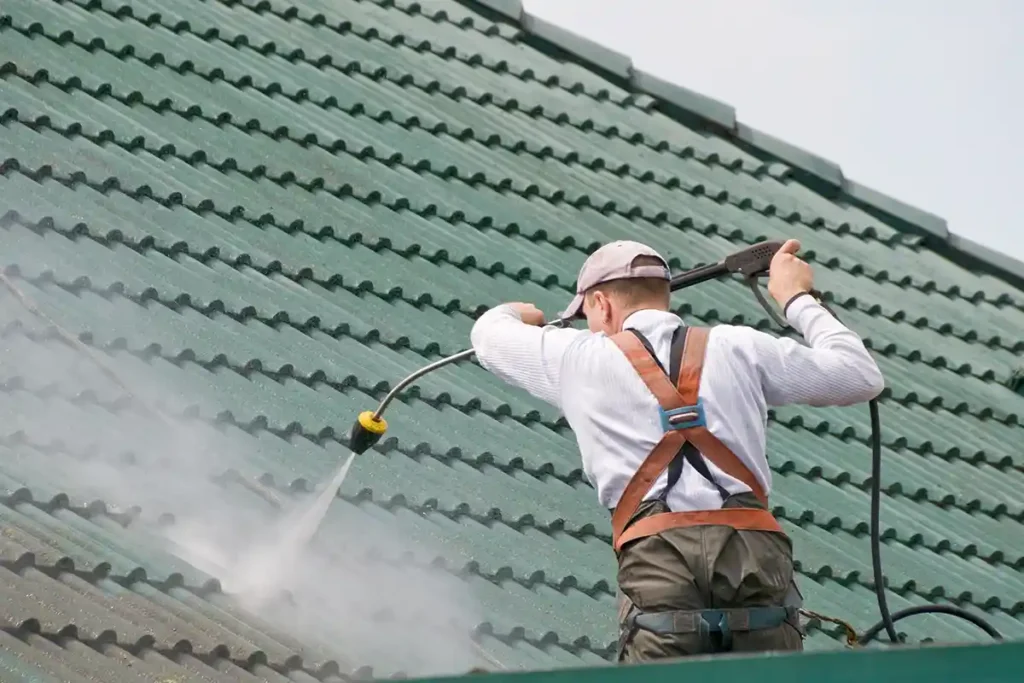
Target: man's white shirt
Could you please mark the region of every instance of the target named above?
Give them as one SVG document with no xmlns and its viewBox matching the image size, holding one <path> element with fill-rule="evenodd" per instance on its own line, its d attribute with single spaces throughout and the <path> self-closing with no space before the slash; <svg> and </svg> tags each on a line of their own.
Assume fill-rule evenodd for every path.
<svg viewBox="0 0 1024 683">
<path fill-rule="evenodd" d="M 479 363 L 500 378 L 559 408 L 577 438 L 584 472 L 596 490 L 599 503 L 612 510 L 632 476 L 663 434 L 657 401 L 618 347 L 605 334 L 570 328 L 541 327 L 525 325 L 509 305 L 489 309 L 475 322 L 470 337 Z M 766 458 L 766 420 L 768 407 L 794 404 L 843 406 L 866 402 L 884 389 L 884 378 L 859 336 L 836 319 L 809 295 L 793 300 L 786 313 L 788 321 L 807 340 L 808 346 L 788 338 L 777 338 L 749 327 L 720 324 L 710 328 L 699 395 L 703 402 L 707 428 L 737 455 L 770 495 L 772 479 Z M 671 312 L 644 309 L 629 316 L 622 327 L 636 329 L 649 340 L 664 368 L 669 368 L 672 335 L 683 320 Z M 689 465 L 666 499 L 673 511 L 718 509 L 722 502 L 718 491 Z M 707 462 L 714 479 L 730 493 L 749 491 L 748 487 Z M 663 473 L 646 497 L 656 496 L 665 488 L 667 475 Z"/>
</svg>

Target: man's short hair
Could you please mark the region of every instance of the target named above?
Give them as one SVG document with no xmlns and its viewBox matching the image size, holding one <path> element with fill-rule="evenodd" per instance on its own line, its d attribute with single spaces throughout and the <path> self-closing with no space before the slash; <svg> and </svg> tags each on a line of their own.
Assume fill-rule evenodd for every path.
<svg viewBox="0 0 1024 683">
<path fill-rule="evenodd" d="M 585 295 L 588 301 L 592 301 L 593 294 L 599 291 L 628 307 L 646 304 L 651 304 L 668 307 L 671 293 L 669 281 L 662 278 L 629 278 L 609 281 L 595 286 L 588 290 Z M 660 266 L 664 263 L 657 257 L 643 255 L 636 258 L 633 263 L 636 266 Z"/>
</svg>

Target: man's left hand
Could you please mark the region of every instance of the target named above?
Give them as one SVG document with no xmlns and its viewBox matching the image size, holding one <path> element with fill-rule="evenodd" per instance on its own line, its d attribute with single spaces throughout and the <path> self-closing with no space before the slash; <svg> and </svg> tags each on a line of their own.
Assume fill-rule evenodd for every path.
<svg viewBox="0 0 1024 683">
<path fill-rule="evenodd" d="M 536 326 L 543 326 L 545 323 L 544 313 L 537 308 L 533 304 L 520 302 L 516 302 L 508 304 L 520 317 L 525 324 Z"/>
</svg>

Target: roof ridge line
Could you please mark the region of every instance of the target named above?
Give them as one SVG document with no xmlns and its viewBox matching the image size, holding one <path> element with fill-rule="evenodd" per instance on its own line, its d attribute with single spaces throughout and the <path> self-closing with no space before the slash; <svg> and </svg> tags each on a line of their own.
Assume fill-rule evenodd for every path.
<svg viewBox="0 0 1024 683">
<path fill-rule="evenodd" d="M 1024 262 L 950 231 L 946 219 L 849 179 L 839 164 L 740 122 L 733 106 L 635 68 L 631 57 L 527 12 L 521 0 L 454 0 L 458 3 L 495 21 L 503 20 L 520 28 L 538 48 L 558 51 L 587 69 L 630 91 L 646 94 L 660 104 L 659 111 L 678 123 L 708 128 L 751 153 L 787 164 L 794 170 L 794 180 L 830 199 L 841 199 L 892 225 L 898 231 L 923 237 L 927 248 L 963 267 L 982 271 L 1024 292 Z"/>
</svg>

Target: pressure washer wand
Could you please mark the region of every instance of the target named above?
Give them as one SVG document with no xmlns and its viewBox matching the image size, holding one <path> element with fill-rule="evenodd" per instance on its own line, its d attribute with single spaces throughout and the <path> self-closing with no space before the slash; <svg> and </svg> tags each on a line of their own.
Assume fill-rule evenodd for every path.
<svg viewBox="0 0 1024 683">
<path fill-rule="evenodd" d="M 768 272 L 771 261 L 782 245 L 782 241 L 762 241 L 727 256 L 719 262 L 696 267 L 672 277 L 670 281 L 670 290 L 675 291 L 726 275 L 741 274 L 762 301 L 763 296 L 757 286 L 756 278 Z M 384 411 L 398 393 L 418 379 L 442 367 L 470 359 L 475 350 L 471 348 L 435 361 L 417 370 L 401 380 L 384 398 L 375 411 L 365 411 L 360 413 L 349 434 L 349 448 L 359 455 L 374 446 L 387 430 L 387 423 L 383 416 Z M 567 319 L 558 319 L 544 326 L 563 327 L 570 325 L 572 321 Z"/>
<path fill-rule="evenodd" d="M 470 359 L 475 353 L 473 347 L 442 358 L 418 369 L 404 378 L 391 389 L 380 403 L 375 411 L 365 411 L 360 413 L 349 434 L 349 449 L 357 454 L 361 454 L 376 444 L 387 429 L 387 422 L 383 418 L 383 413 L 387 407 L 402 390 L 424 375 L 446 366 Z M 544 326 L 563 327 L 569 324 L 567 320 L 559 319 Z"/>
</svg>

